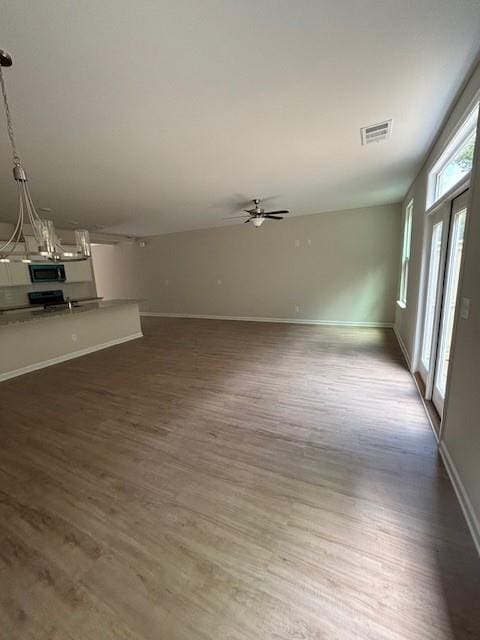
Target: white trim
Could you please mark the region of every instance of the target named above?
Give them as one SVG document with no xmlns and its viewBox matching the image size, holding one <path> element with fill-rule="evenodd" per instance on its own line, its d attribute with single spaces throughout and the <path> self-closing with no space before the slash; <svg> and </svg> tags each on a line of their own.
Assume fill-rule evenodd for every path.
<svg viewBox="0 0 480 640">
<path fill-rule="evenodd" d="M 427 170 L 427 191 L 426 206 L 427 210 L 431 208 L 444 196 L 448 193 L 444 194 L 437 199 L 436 195 L 437 179 L 438 175 L 448 162 L 472 133 L 477 130 L 480 108 L 479 104 L 480 94 L 480 90 L 476 91 L 475 96 L 461 116 L 445 142 L 444 143 L 442 149 L 438 151 L 436 159 L 429 163 Z M 472 130 L 465 133 L 469 128 L 469 120 L 472 120 Z M 451 188 L 451 190 L 458 185 L 458 183 Z"/>
<path fill-rule="evenodd" d="M 413 370 L 411 363 L 410 357 L 407 350 L 402 338 L 396 326 L 394 324 L 393 329 L 400 347 L 407 363 L 408 369 L 410 373 L 416 388 L 424 409 L 426 416 L 431 428 L 433 434 L 437 443 L 439 442 L 439 438 L 434 425 L 421 390 L 418 384 L 418 382 Z"/>
<path fill-rule="evenodd" d="M 392 328 L 394 323 L 373 322 L 337 321 L 330 321 L 303 319 L 282 318 L 268 317 L 250 317 L 213 315 L 197 314 L 171 313 L 155 312 L 140 312 L 140 316 L 149 317 L 162 317 L 200 319 L 225 320 L 234 321 L 265 322 L 276 323 L 299 324 L 314 325 L 364 327 L 379 328 Z"/>
<path fill-rule="evenodd" d="M 480 556 L 480 523 L 474 509 L 464 485 L 444 441 L 442 441 L 439 446 L 439 450 L 449 477 L 452 484 L 461 507 L 478 553 Z"/>
<path fill-rule="evenodd" d="M 393 329 L 397 339 L 399 345 L 406 361 L 408 368 L 410 372 L 412 371 L 411 362 L 410 356 L 403 340 L 398 330 L 396 325 L 394 323 L 393 328 Z"/>
<path fill-rule="evenodd" d="M 475 91 L 473 96 L 457 120 L 444 142 L 442 148 L 437 150 L 435 156 L 433 152 L 438 145 L 442 134 L 447 128 L 448 121 L 453 118 L 454 112 L 460 101 L 460 95 L 453 103 L 453 108 L 442 124 L 439 130 L 440 134 L 434 142 L 426 157 L 431 160 L 424 165 L 429 174 L 438 163 L 446 148 L 460 131 L 477 105 L 480 101 L 480 88 Z M 464 86 L 459 94 L 465 92 L 466 86 Z M 467 84 L 472 79 L 471 75 L 467 80 Z"/>
<path fill-rule="evenodd" d="M 445 466 L 448 475 L 455 492 L 474 542 L 477 551 L 480 556 L 480 523 L 458 472 L 444 441 L 439 441 L 439 437 L 436 432 L 424 399 L 414 374 L 411 372 L 412 377 L 423 405 L 428 420 L 437 443 L 439 451 Z M 410 367 L 410 360 L 405 346 L 395 324 L 393 328 L 400 347 Z"/>
<path fill-rule="evenodd" d="M 403 310 L 407 308 L 406 302 L 403 301 L 399 299 L 399 300 L 396 301 L 396 305 Z"/>
<path fill-rule="evenodd" d="M 104 343 L 58 356 L 47 360 L 36 363 L 14 370 L 0 374 L 0 382 L 53 365 L 72 359 L 86 355 L 90 353 L 114 346 L 132 340 L 143 337 L 143 333 L 141 331 L 125 337 L 117 338 Z"/>
<path fill-rule="evenodd" d="M 424 397 L 418 383 L 416 376 L 412 372 L 412 376 L 424 409 L 426 415 L 437 445 L 438 446 L 440 441 L 439 436 L 437 432 L 428 407 L 427 406 L 427 401 Z"/>
<path fill-rule="evenodd" d="M 464 192 L 470 189 L 471 177 L 472 172 L 471 171 L 464 175 L 466 176 L 462 180 L 457 183 L 452 187 L 433 204 L 425 210 L 425 215 L 430 216 L 438 210 L 446 203 L 450 203 Z"/>
</svg>

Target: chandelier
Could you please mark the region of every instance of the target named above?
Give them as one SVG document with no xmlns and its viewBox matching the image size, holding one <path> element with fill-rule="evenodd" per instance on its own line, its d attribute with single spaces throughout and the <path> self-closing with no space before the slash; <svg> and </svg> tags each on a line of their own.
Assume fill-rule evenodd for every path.
<svg viewBox="0 0 480 640">
<path fill-rule="evenodd" d="M 18 217 L 11 237 L 4 243 L 0 245 L 0 262 L 9 262 L 13 260 L 20 260 L 29 264 L 33 259 L 41 261 L 73 261 L 84 260 L 92 256 L 88 230 L 75 230 L 75 248 L 63 247 L 56 235 L 55 229 L 52 221 L 40 218 L 37 212 L 30 193 L 26 174 L 17 151 L 14 133 L 3 72 L 3 67 L 11 67 L 13 63 L 12 58 L 8 53 L 0 49 L 0 81 L 7 124 L 7 130 L 10 141 L 13 159 L 13 175 L 18 187 L 18 198 L 19 204 Z M 26 224 L 30 226 L 27 234 Z"/>
</svg>

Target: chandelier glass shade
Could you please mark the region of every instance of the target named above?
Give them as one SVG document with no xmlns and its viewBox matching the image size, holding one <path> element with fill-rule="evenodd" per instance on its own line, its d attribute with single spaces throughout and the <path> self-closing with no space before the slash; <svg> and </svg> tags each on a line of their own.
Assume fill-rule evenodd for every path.
<svg viewBox="0 0 480 640">
<path fill-rule="evenodd" d="M 30 193 L 27 177 L 16 148 L 15 138 L 6 89 L 3 68 L 13 66 L 12 58 L 8 53 L 0 49 L 0 81 L 7 124 L 7 129 L 11 146 L 13 161 L 13 178 L 17 182 L 19 207 L 17 220 L 13 232 L 7 241 L 0 241 L 0 262 L 6 262 L 20 260 L 24 262 L 41 261 L 66 261 L 85 260 L 91 256 L 91 249 L 88 230 L 75 230 L 75 246 L 66 248 L 61 243 L 56 234 L 53 221 L 40 218 L 37 212 Z"/>
</svg>

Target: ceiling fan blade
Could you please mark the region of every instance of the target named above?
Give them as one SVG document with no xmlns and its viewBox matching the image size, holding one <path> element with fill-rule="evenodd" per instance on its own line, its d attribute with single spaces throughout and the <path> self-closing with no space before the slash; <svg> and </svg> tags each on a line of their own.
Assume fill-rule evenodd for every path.
<svg viewBox="0 0 480 640">
<path fill-rule="evenodd" d="M 290 212 L 287 210 L 280 210 L 278 211 L 266 212 L 266 215 L 275 214 L 273 215 L 280 214 L 287 214 Z"/>
<path fill-rule="evenodd" d="M 248 218 L 248 219 L 243 222 L 245 223 L 249 223 L 250 222 L 250 218 Z"/>
<path fill-rule="evenodd" d="M 283 216 L 278 216 L 267 214 L 265 214 L 265 218 L 277 220 L 283 220 Z"/>
</svg>

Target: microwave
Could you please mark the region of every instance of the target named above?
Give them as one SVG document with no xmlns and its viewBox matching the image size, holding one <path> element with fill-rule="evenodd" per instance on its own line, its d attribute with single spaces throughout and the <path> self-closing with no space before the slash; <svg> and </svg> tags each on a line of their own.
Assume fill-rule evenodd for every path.
<svg viewBox="0 0 480 640">
<path fill-rule="evenodd" d="M 64 282 L 66 279 L 65 272 L 65 268 L 63 264 L 30 264 L 29 267 L 31 281 L 35 283 L 40 282 L 44 283 L 47 282 Z"/>
</svg>

